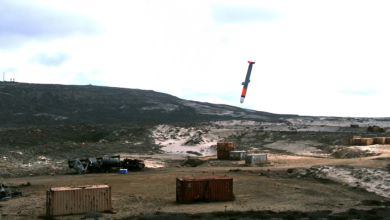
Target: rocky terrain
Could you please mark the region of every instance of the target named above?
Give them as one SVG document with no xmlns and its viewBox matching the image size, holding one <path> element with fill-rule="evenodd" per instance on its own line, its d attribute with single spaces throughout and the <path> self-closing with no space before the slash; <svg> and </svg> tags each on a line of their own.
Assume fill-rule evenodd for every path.
<svg viewBox="0 0 390 220">
<path fill-rule="evenodd" d="M 154 219 L 158 215 L 169 217 L 174 212 L 198 213 L 205 218 L 212 213 L 200 213 L 196 205 L 183 208 L 172 204 L 174 198 L 169 194 L 160 195 L 158 187 L 152 197 L 147 195 L 148 189 L 139 198 L 144 198 L 149 210 L 132 202 L 133 211 L 127 211 L 121 202 L 130 202 L 120 196 L 128 191 L 128 185 L 122 185 L 121 179 L 113 174 L 88 174 L 75 177 L 75 171 L 68 168 L 67 159 L 117 155 L 145 160 L 146 171 L 134 175 L 142 189 L 147 181 L 149 185 L 157 184 L 172 194 L 168 185 L 175 176 L 192 174 L 203 175 L 216 171 L 221 174 L 232 173 L 238 182 L 237 200 L 231 204 L 235 209 L 230 214 L 236 217 L 236 211 L 248 211 L 248 216 L 272 216 L 256 204 L 262 203 L 249 194 L 254 190 L 260 198 L 264 192 L 254 187 L 258 182 L 257 178 L 263 167 L 247 167 L 243 161 L 226 161 L 216 160 L 216 142 L 235 142 L 235 150 L 244 150 L 250 153 L 268 153 L 269 162 L 263 166 L 273 169 L 273 182 L 267 183 L 277 193 L 279 189 L 274 185 L 286 181 L 284 193 L 294 193 L 289 198 L 273 197 L 277 212 L 274 217 L 316 216 L 321 218 L 335 212 L 347 214 L 358 204 L 363 204 L 360 208 L 366 210 L 369 205 L 364 205 L 363 199 L 368 196 L 376 202 L 376 208 L 387 207 L 390 203 L 382 202 L 390 198 L 390 176 L 386 163 L 390 162 L 390 145 L 348 146 L 347 141 L 351 136 L 374 137 L 390 137 L 390 118 L 352 118 L 281 115 L 229 106 L 183 100 L 167 94 L 141 90 L 92 86 L 48 85 L 1 82 L 0 90 L 0 182 L 24 184 L 28 180 L 33 186 L 24 190 L 32 195 L 31 200 L 23 198 L 25 203 L 45 202 L 40 192 L 48 187 L 59 186 L 65 181 L 68 185 L 80 181 L 86 184 L 103 182 L 109 179 L 103 175 L 111 175 L 111 186 L 118 186 L 114 204 L 120 211 L 118 215 L 105 218 L 114 219 L 128 215 L 135 219 Z M 316 209 L 312 209 L 310 203 L 298 203 L 302 206 L 294 206 L 289 199 L 297 200 L 299 196 L 307 197 L 312 202 L 316 203 Z M 314 185 L 310 190 L 302 180 L 320 180 L 332 181 L 332 185 Z M 13 206 L 20 208 L 20 203 L 10 201 L 12 205 L 0 209 L 17 219 Z M 386 132 L 377 133 L 367 132 L 367 127 L 374 125 L 387 128 Z M 325 186 L 330 191 L 319 194 L 323 200 L 319 201 L 310 195 Z M 23 215 L 44 213 L 43 206 L 36 210 L 22 211 Z M 332 196 L 331 190 L 336 190 L 341 195 L 332 201 L 325 198 Z M 357 201 L 346 200 L 341 194 L 346 190 L 348 186 L 348 195 Z M 339 202 L 344 207 L 335 209 L 331 208 L 334 202 Z M 293 179 L 297 187 L 291 188 L 286 179 Z M 229 219 L 223 213 L 213 217 Z M 296 188 L 307 190 L 296 195 Z M 153 207 L 161 206 L 164 212 Z M 161 200 L 154 203 L 155 196 Z M 359 214 L 361 209 L 351 211 Z M 375 213 L 384 214 L 379 209 Z M 350 127 L 352 123 L 359 127 Z M 165 177 L 158 176 L 163 172 Z M 294 208 L 296 213 L 290 212 Z"/>
</svg>

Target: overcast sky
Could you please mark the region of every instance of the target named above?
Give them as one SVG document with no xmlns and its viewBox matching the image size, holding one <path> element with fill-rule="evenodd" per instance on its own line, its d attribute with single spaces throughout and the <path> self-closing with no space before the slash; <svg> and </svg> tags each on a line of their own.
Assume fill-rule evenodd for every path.
<svg viewBox="0 0 390 220">
<path fill-rule="evenodd" d="M 167 93 L 184 99 L 231 105 L 266 112 L 320 116 L 389 117 L 390 77 L 390 1 L 331 1 L 289 1 L 191 1 L 187 0 L 167 1 L 128 1 L 68 0 L 64 1 L 40 0 L 0 0 L 0 71 L 5 73 L 5 79 L 15 78 L 16 82 L 91 85 L 144 89 Z M 247 60 L 255 61 L 245 103 L 240 105 L 240 96 L 248 65 Z"/>
</svg>

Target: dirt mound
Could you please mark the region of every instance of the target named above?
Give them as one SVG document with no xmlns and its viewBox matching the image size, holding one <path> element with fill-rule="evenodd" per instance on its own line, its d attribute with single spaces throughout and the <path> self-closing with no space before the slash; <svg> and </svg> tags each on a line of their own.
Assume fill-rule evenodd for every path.
<svg viewBox="0 0 390 220">
<path fill-rule="evenodd" d="M 375 156 L 380 155 L 380 154 L 364 148 L 360 148 L 343 146 L 329 146 L 323 150 L 326 151 L 330 154 L 331 157 L 336 158 L 342 159 L 343 158 L 357 158 Z"/>
<path fill-rule="evenodd" d="M 202 137 L 203 132 L 202 134 L 200 131 L 197 131 L 194 135 L 189 138 L 183 145 L 184 146 L 194 146 L 199 144 L 204 143 L 204 141 Z"/>
</svg>

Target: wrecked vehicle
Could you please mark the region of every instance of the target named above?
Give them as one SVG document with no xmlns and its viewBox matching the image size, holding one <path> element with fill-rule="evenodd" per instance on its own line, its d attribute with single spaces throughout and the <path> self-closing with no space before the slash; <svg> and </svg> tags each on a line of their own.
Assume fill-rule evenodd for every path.
<svg viewBox="0 0 390 220">
<path fill-rule="evenodd" d="M 2 183 L 0 186 L 0 201 L 22 196 L 23 194 L 22 192 L 5 185 L 5 184 Z"/>
<path fill-rule="evenodd" d="M 93 173 L 104 173 L 111 172 L 115 170 L 123 169 L 132 170 L 143 170 L 145 166 L 143 160 L 135 159 L 131 159 L 125 158 L 124 160 L 120 160 L 120 156 L 103 157 L 95 158 L 80 159 L 76 158 L 68 161 L 69 168 L 74 169 L 80 174 L 83 172 L 88 173 L 86 172 Z"/>
</svg>

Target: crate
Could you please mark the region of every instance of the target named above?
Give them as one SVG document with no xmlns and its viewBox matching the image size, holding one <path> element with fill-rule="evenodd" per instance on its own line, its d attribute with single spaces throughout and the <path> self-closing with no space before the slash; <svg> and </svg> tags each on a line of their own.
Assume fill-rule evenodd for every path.
<svg viewBox="0 0 390 220">
<path fill-rule="evenodd" d="M 46 214 L 51 216 L 66 215 L 77 214 L 81 214 L 93 211 L 97 212 L 110 211 L 112 210 L 111 192 L 111 188 L 107 185 L 92 185 L 88 186 L 64 187 L 52 188 L 46 192 Z"/>
<path fill-rule="evenodd" d="M 233 201 L 233 179 L 229 177 L 217 176 L 213 176 L 209 177 L 204 177 L 182 178 L 176 178 L 176 201 L 179 203 L 190 203 L 200 201 L 212 202 L 217 201 Z"/>
</svg>

